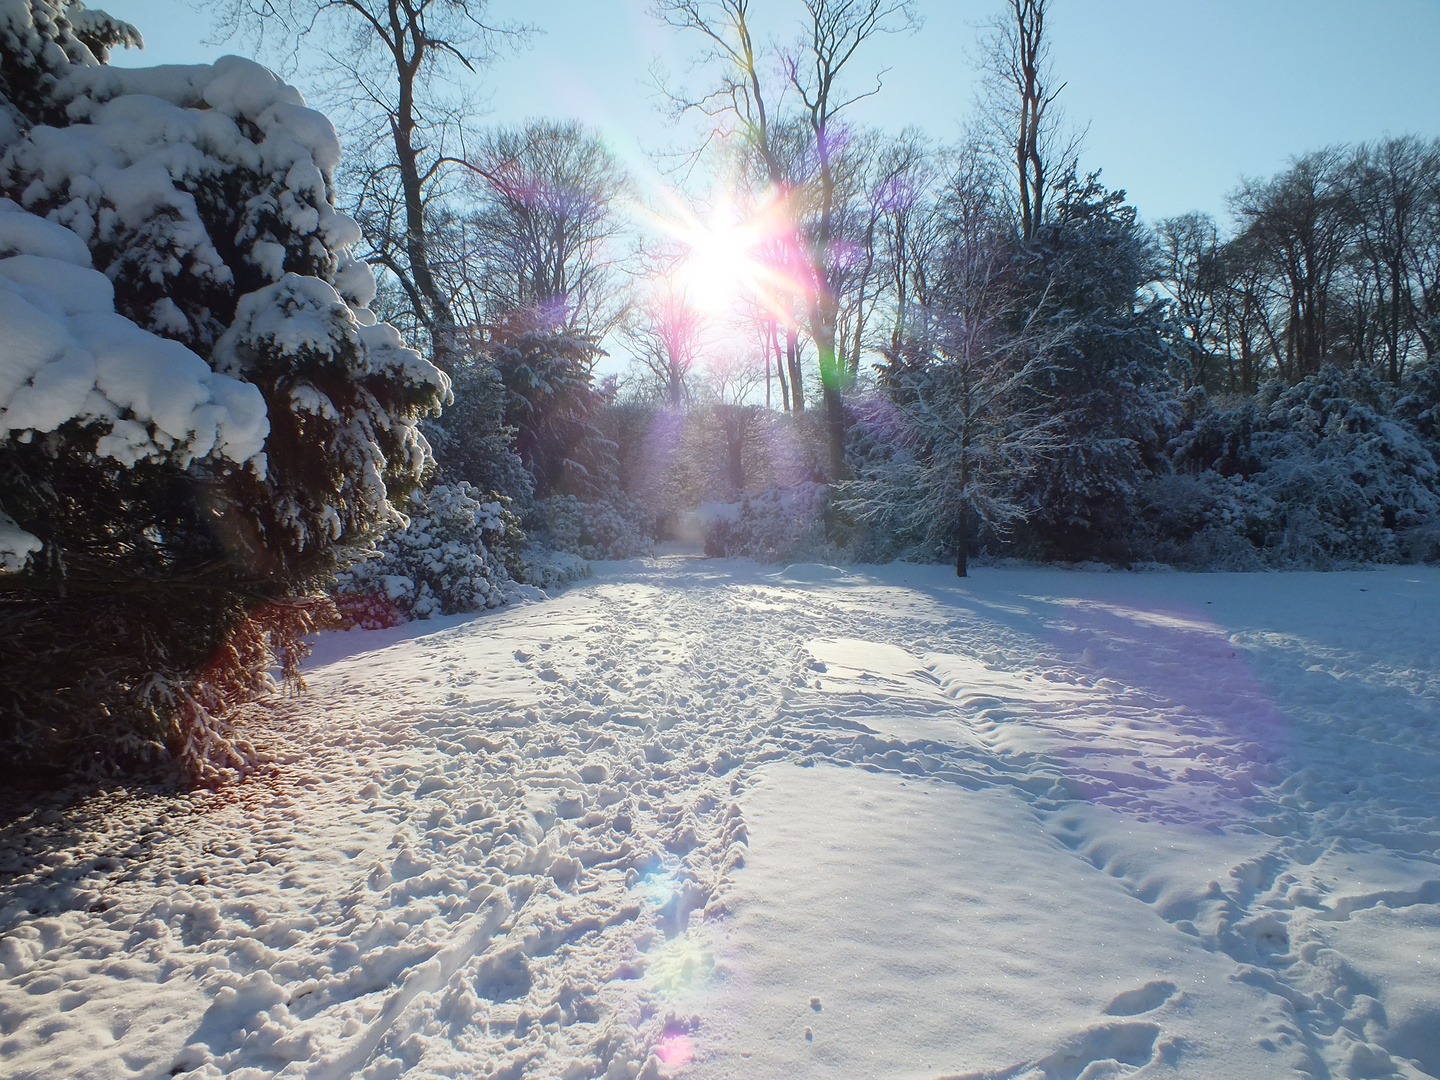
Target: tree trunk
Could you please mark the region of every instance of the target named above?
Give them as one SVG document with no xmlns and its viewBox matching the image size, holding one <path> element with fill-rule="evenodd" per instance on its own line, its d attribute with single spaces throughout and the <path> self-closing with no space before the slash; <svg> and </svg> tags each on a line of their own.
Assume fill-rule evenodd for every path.
<svg viewBox="0 0 1440 1080">
<path fill-rule="evenodd" d="M 430 336 L 434 363 L 447 373 L 454 370 L 456 355 L 456 326 L 450 304 L 433 276 L 429 262 L 429 239 L 424 218 L 424 200 L 417 153 L 412 139 L 415 126 L 414 78 L 419 65 L 418 57 L 412 64 L 401 64 L 399 71 L 399 99 L 392 125 L 392 133 L 401 183 L 406 222 L 405 249 L 411 275 L 420 293 L 424 296 L 428 310 L 417 312 Z"/>
<path fill-rule="evenodd" d="M 803 412 L 805 407 L 799 351 L 799 329 L 793 325 L 787 328 L 786 360 L 790 375 L 790 393 L 791 411 L 797 414 Z"/>
<path fill-rule="evenodd" d="M 844 457 L 845 441 L 847 425 L 842 394 L 838 380 L 824 380 L 823 393 L 829 449 L 830 477 L 832 483 L 846 479 L 846 470 Z"/>
<path fill-rule="evenodd" d="M 791 411 L 790 395 L 785 367 L 785 359 L 778 332 L 778 321 L 772 318 L 770 322 L 769 340 L 767 344 L 767 369 L 768 367 L 768 356 L 773 350 L 776 376 L 779 385 L 782 410 L 787 413 Z M 767 408 L 769 403 L 767 386 Z"/>
<path fill-rule="evenodd" d="M 958 514 L 958 531 L 956 569 L 957 577 L 964 578 L 968 577 L 968 515 L 966 509 L 963 504 Z"/>
<path fill-rule="evenodd" d="M 844 359 L 836 353 L 833 310 L 824 310 L 822 299 L 816 306 L 820 313 L 812 318 L 812 333 L 817 349 L 817 361 L 822 387 L 822 399 L 825 410 L 830 473 L 829 479 L 833 483 L 845 479 L 844 452 L 846 425 L 843 401 L 844 373 Z"/>
</svg>

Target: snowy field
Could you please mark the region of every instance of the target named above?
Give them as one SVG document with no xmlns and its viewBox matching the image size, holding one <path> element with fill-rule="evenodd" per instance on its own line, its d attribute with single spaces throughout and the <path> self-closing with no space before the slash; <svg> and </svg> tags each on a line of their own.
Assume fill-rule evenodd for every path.
<svg viewBox="0 0 1440 1080">
<path fill-rule="evenodd" d="M 839 570 L 669 558 L 611 565 L 556 599 L 482 615 L 325 636 L 311 664 L 311 690 L 277 727 L 278 769 L 233 791 L 180 798 L 105 795 L 65 810 L 43 808 L 0 833 L 0 1073 L 7 1077 L 188 1077 L 785 1078 L 1424 1077 L 1440 1072 L 1440 570 L 1410 567 L 1324 575 L 1114 574 L 983 567 L 964 583 L 944 568 L 891 566 Z"/>
</svg>

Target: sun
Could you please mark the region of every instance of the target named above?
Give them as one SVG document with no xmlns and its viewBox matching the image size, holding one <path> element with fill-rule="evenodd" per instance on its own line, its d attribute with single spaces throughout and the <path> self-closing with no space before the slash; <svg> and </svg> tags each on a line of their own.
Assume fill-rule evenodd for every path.
<svg viewBox="0 0 1440 1080">
<path fill-rule="evenodd" d="M 765 270 L 755 255 L 760 239 L 751 228 L 728 217 L 718 215 L 709 222 L 695 222 L 679 236 L 687 251 L 675 272 L 691 304 L 714 315 L 729 310 L 740 296 L 758 292 Z"/>
<path fill-rule="evenodd" d="M 677 193 L 666 191 L 669 214 L 649 213 L 655 229 L 668 240 L 676 257 L 662 272 L 665 288 L 692 309 L 710 319 L 725 322 L 736 314 L 741 300 L 750 301 L 783 320 L 789 318 L 792 298 L 805 295 L 805 286 L 783 268 L 797 261 L 789 256 L 795 242 L 783 199 L 776 194 L 755 207 L 741 208 L 732 197 L 721 196 L 704 218 L 684 203 Z"/>
</svg>

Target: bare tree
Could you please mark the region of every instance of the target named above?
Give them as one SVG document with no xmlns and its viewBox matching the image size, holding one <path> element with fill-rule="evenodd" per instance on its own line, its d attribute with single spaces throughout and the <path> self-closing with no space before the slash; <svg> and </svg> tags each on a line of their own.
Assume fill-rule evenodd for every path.
<svg viewBox="0 0 1440 1080">
<path fill-rule="evenodd" d="M 537 121 L 520 128 L 494 128 L 480 135 L 467 157 L 469 188 L 479 204 L 465 219 L 477 245 L 470 271 L 484 297 L 483 317 L 490 321 L 521 311 L 531 311 L 541 324 L 599 339 L 624 315 L 615 263 L 624 228 L 616 205 L 630 192 L 630 179 L 598 136 L 572 121 Z"/>
<path fill-rule="evenodd" d="M 1412 284 L 1410 295 L 1412 324 L 1421 340 L 1428 360 L 1432 362 L 1440 352 L 1440 139 L 1433 140 L 1427 157 L 1431 164 L 1425 186 L 1425 197 L 1419 224 L 1413 235 L 1411 272 Z"/>
<path fill-rule="evenodd" d="M 809 22 L 807 38 L 785 58 L 788 77 L 800 100 L 802 115 L 810 130 L 818 163 L 818 207 L 805 232 L 809 277 L 807 294 L 809 331 L 816 348 L 829 440 L 831 477 L 838 480 L 845 476 L 844 449 L 846 425 L 842 394 L 848 380 L 843 356 L 838 348 L 840 303 L 834 247 L 840 207 L 840 158 L 845 136 L 840 121 L 846 108 L 880 90 L 879 79 L 871 90 L 847 95 L 842 76 L 868 40 L 882 33 L 914 32 L 920 25 L 911 0 L 804 0 Z"/>
<path fill-rule="evenodd" d="M 498 48 L 525 30 L 488 20 L 489 0 L 225 0 L 221 26 L 263 39 L 278 32 L 293 61 L 304 55 L 332 111 L 343 117 L 351 146 L 365 151 L 356 157 L 362 177 L 355 209 L 372 249 L 370 258 L 393 273 L 418 325 L 429 334 L 437 363 L 449 370 L 454 366 L 456 323 L 451 298 L 436 277 L 428 207 L 450 180 L 450 172 L 464 161 L 460 127 L 468 106 L 457 73 L 477 71 L 494 57 Z"/>
<path fill-rule="evenodd" d="M 981 48 L 985 72 L 982 124 L 998 158 L 1007 158 L 1012 166 L 1021 239 L 1028 243 L 1045 219 L 1052 183 L 1073 167 L 1078 151 L 1078 136 L 1065 136 L 1056 101 L 1065 84 L 1056 85 L 1051 63 L 1046 21 L 1052 0 L 1005 0 L 1004 12 L 992 24 Z"/>
<path fill-rule="evenodd" d="M 1287 171 L 1268 181 L 1247 181 L 1232 199 L 1232 208 L 1250 236 L 1272 265 L 1278 300 L 1284 307 L 1284 336 L 1275 356 L 1287 377 L 1301 377 L 1314 373 L 1328 354 L 1333 326 L 1331 316 L 1337 278 L 1343 271 L 1354 230 L 1353 214 L 1345 183 L 1345 159 L 1340 148 L 1329 148 L 1298 158 Z"/>
<path fill-rule="evenodd" d="M 703 318 L 682 290 L 674 286 L 672 275 L 659 275 L 652 296 L 633 311 L 626 329 L 626 335 L 633 356 L 671 408 L 677 410 L 683 407 L 690 391 L 689 376 L 697 360 L 701 334 L 704 328 Z"/>
<path fill-rule="evenodd" d="M 883 344 L 893 351 L 912 333 L 908 320 L 912 313 L 925 310 L 933 303 L 932 272 L 944 236 L 941 191 L 968 190 L 976 186 L 972 175 L 985 167 L 977 154 L 963 152 L 953 156 L 939 154 L 918 141 L 913 151 L 905 155 L 904 168 L 898 169 L 882 193 L 877 248 L 885 288 L 891 306 L 889 332 Z"/>
<path fill-rule="evenodd" d="M 1231 373 L 1230 385 L 1242 392 L 1253 392 L 1271 371 L 1287 378 L 1289 374 L 1284 347 L 1284 317 L 1277 318 L 1279 296 L 1272 261 L 1253 234 L 1243 233 L 1227 241 L 1220 253 L 1220 272 L 1223 278 L 1220 310 L 1224 331 L 1227 368 Z"/>
<path fill-rule="evenodd" d="M 840 224 L 841 154 L 845 134 L 841 120 L 846 108 L 879 90 L 879 80 L 871 89 L 853 94 L 845 88 L 849 70 L 867 42 L 877 35 L 912 31 L 920 25 L 912 0 L 804 0 L 805 20 L 802 39 L 781 56 L 786 87 L 767 86 L 751 26 L 749 0 L 657 0 L 653 11 L 671 26 L 701 35 L 707 43 L 700 59 L 719 68 L 719 85 L 701 97 L 672 96 L 679 110 L 697 109 L 712 117 L 729 117 L 739 140 L 753 153 L 788 211 L 809 334 L 815 343 L 829 435 L 831 473 L 838 479 L 844 472 L 845 415 L 843 405 L 846 369 L 839 339 L 840 310 L 833 245 Z M 807 135 L 814 168 L 803 186 L 785 166 L 783 136 L 795 130 L 795 121 Z M 797 103 L 793 120 L 785 120 L 777 114 L 787 86 Z M 801 201 L 808 198 L 810 212 L 802 214 Z M 796 390 L 792 371 L 792 400 Z"/>
<path fill-rule="evenodd" d="M 1222 243 L 1216 222 L 1207 214 L 1191 213 L 1161 221 L 1156 230 L 1161 284 L 1172 300 L 1172 316 L 1184 332 L 1188 358 L 1184 379 L 1187 385 L 1207 385 L 1216 374 L 1211 370 L 1213 357 L 1225 347 L 1223 313 L 1225 282 L 1223 270 Z M 1233 391 L 1233 364 L 1228 371 Z"/>
<path fill-rule="evenodd" d="M 796 309 L 801 301 L 779 283 L 802 279 L 795 225 L 800 176 L 804 166 L 805 148 L 795 137 L 796 127 L 781 120 L 778 109 L 784 90 L 767 79 L 767 65 L 772 58 L 758 45 L 752 32 L 750 0 L 655 0 L 651 13 L 672 27 L 699 37 L 703 42 L 696 63 L 714 72 L 718 82 L 707 91 L 696 96 L 664 88 L 677 115 L 696 111 L 723 127 L 742 158 L 741 180 L 750 180 L 750 173 L 759 173 L 755 204 L 771 198 L 779 210 L 782 227 L 773 232 L 760 256 L 776 273 L 770 304 L 775 317 L 772 329 L 782 386 L 787 385 L 787 409 L 802 413 L 805 405 Z M 780 332 L 785 336 L 783 369 L 779 357 Z"/>
<path fill-rule="evenodd" d="M 1400 383 L 1415 336 L 1424 344 L 1426 320 L 1415 318 L 1423 303 L 1423 289 L 1416 286 L 1422 274 L 1426 242 L 1436 242 L 1425 235 L 1437 218 L 1431 204 L 1434 197 L 1436 172 L 1440 172 L 1440 147 L 1411 137 L 1389 139 L 1360 149 L 1351 166 L 1350 193 L 1355 205 L 1356 237 L 1360 260 L 1375 291 L 1374 303 L 1384 345 L 1386 373 L 1391 383 Z"/>
</svg>

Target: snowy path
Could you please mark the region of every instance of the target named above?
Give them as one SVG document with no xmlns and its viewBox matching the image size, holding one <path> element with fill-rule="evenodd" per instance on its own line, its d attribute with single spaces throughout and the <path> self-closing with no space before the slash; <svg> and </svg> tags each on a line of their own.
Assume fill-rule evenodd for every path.
<svg viewBox="0 0 1440 1080">
<path fill-rule="evenodd" d="M 694 1077 L 698 1080 L 780 1077 L 1420 1077 L 1440 1074 L 1440 571 L 1410 568 L 1332 575 L 1121 575 L 988 569 L 961 583 L 939 568 L 790 569 L 673 558 L 616 565 L 553 601 L 471 618 L 325 637 L 313 658 L 312 693 L 293 707 L 277 775 L 224 796 L 101 798 L 64 812 L 42 810 L 0 834 L 0 1073 L 8 1077 Z"/>
</svg>

